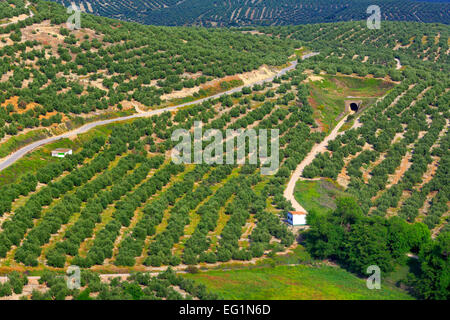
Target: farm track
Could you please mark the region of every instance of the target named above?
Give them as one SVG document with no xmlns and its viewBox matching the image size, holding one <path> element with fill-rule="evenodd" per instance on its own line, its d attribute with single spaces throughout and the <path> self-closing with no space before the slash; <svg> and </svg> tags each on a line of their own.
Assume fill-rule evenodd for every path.
<svg viewBox="0 0 450 320">
<path fill-rule="evenodd" d="M 316 144 L 310 152 L 298 166 L 292 175 L 284 192 L 284 197 L 289 201 L 290 201 L 295 210 L 296 211 L 300 211 L 307 212 L 296 200 L 294 196 L 294 192 L 296 183 L 301 178 L 304 168 L 309 165 L 315 158 L 319 153 L 325 152 L 329 141 L 334 139 L 343 132 L 339 132 L 340 128 L 346 123 L 347 116 L 345 116 L 335 127 L 329 135 L 323 140 L 318 144 Z"/>
<path fill-rule="evenodd" d="M 105 120 L 89 123 L 78 128 L 60 135 L 40 140 L 25 146 L 6 157 L 0 164 L 0 171 L 1 171 L 8 167 L 24 156 L 28 153 L 44 145 L 66 138 L 70 138 L 86 132 L 98 126 L 145 117 L 149 117 L 169 111 L 175 111 L 181 108 L 201 103 L 208 100 L 218 98 L 223 95 L 228 95 L 240 91 L 246 85 L 244 85 L 212 96 L 170 107 L 144 112 L 142 112 L 128 116 Z M 289 66 L 281 70 L 275 75 L 260 81 L 254 84 L 260 84 L 273 81 L 274 78 L 279 77 L 294 69 L 297 65 L 298 61 L 292 61 Z"/>
</svg>

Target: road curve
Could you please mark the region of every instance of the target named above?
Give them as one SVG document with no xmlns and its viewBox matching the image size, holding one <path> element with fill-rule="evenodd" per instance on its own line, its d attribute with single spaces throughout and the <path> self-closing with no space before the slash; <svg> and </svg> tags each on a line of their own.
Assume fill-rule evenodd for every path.
<svg viewBox="0 0 450 320">
<path fill-rule="evenodd" d="M 34 15 L 35 14 L 31 11 L 29 11 L 29 15 L 21 19 L 19 19 L 15 21 L 7 22 L 9 23 L 0 24 L 0 28 L 1 26 L 2 28 L 7 26 L 10 25 L 18 23 L 21 21 L 25 20 L 29 18 L 32 18 Z M 25 6 L 26 9 L 30 4 L 28 1 Z"/>
<path fill-rule="evenodd" d="M 396 64 L 396 70 L 400 70 L 402 67 L 400 60 L 397 58 L 395 58 Z"/>
<path fill-rule="evenodd" d="M 306 54 L 302 56 L 302 60 L 305 60 L 306 59 L 320 54 L 320 52 L 313 52 Z"/>
<path fill-rule="evenodd" d="M 284 192 L 284 197 L 289 201 L 290 201 L 295 211 L 299 211 L 308 212 L 295 200 L 294 193 L 295 187 L 297 180 L 301 179 L 302 174 L 305 167 L 309 165 L 319 153 L 325 152 L 329 141 L 334 139 L 344 132 L 339 132 L 340 128 L 345 124 L 347 117 L 346 115 L 335 127 L 329 135 L 323 140 L 318 144 L 315 145 L 310 152 L 297 167 L 292 175 Z"/>
<path fill-rule="evenodd" d="M 64 138 L 69 138 L 88 131 L 98 126 L 137 118 L 148 117 L 168 111 L 173 111 L 188 106 L 198 104 L 211 99 L 216 99 L 223 95 L 231 94 L 240 91 L 244 86 L 240 86 L 224 92 L 208 97 L 175 106 L 139 113 L 128 116 L 88 123 L 76 129 L 72 130 L 60 135 L 47 138 L 40 140 L 25 146 L 7 156 L 0 164 L 0 172 L 27 154 L 37 148 Z M 275 77 L 279 77 L 296 68 L 298 61 L 292 61 L 289 66 L 279 71 L 276 75 L 257 82 L 252 85 L 273 81 Z"/>
</svg>

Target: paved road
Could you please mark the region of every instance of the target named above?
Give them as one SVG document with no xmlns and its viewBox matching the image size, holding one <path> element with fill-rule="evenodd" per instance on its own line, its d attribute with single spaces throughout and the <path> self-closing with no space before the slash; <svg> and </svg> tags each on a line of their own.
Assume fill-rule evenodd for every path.
<svg viewBox="0 0 450 320">
<path fill-rule="evenodd" d="M 43 145 L 51 143 L 64 138 L 69 138 L 88 131 L 98 126 L 143 117 L 148 117 L 168 111 L 173 111 L 184 107 L 201 103 L 210 99 L 215 99 L 226 94 L 231 94 L 240 91 L 245 86 L 242 86 L 205 98 L 175 106 L 135 114 L 128 116 L 105 120 L 88 123 L 78 128 L 60 135 L 51 137 L 41 140 L 35 142 L 25 146 L 6 157 L 0 164 L 0 172 L 14 163 L 28 153 Z M 260 84 L 273 81 L 274 77 L 281 76 L 294 69 L 298 63 L 297 61 L 292 61 L 289 66 L 281 70 L 274 76 L 267 78 L 254 84 Z"/>
</svg>

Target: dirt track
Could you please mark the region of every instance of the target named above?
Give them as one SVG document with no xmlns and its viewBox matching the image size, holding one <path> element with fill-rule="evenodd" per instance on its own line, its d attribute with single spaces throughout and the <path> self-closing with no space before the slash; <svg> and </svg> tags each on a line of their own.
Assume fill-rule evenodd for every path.
<svg viewBox="0 0 450 320">
<path fill-rule="evenodd" d="M 332 131 L 321 143 L 317 144 L 313 147 L 311 151 L 297 167 L 292 175 L 288 184 L 284 192 L 284 197 L 289 201 L 290 201 L 296 212 L 297 211 L 302 211 L 306 212 L 306 210 L 295 200 L 294 193 L 296 183 L 298 179 L 307 180 L 302 178 L 302 174 L 305 167 L 309 165 L 319 153 L 325 152 L 329 141 L 334 139 L 344 132 L 339 132 L 340 128 L 345 124 L 347 117 L 346 115 L 336 126 Z M 359 122 L 356 120 L 355 124 Z"/>
<path fill-rule="evenodd" d="M 12 17 L 10 22 L 2 24 L 0 24 L 0 27 L 5 27 L 9 25 L 18 23 L 19 22 L 25 20 L 34 16 L 34 14 L 31 10 L 28 15 L 23 14 L 23 15 Z M 28 7 L 30 3 L 28 1 L 25 5 L 25 9 L 26 8 Z"/>
</svg>

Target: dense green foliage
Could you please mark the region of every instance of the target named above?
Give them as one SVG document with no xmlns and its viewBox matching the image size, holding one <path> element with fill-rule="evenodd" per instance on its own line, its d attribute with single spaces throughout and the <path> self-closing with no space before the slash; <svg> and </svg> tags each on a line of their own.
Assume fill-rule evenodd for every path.
<svg viewBox="0 0 450 320">
<path fill-rule="evenodd" d="M 3 283 L 0 283 L 0 297 L 10 296 L 13 294 L 22 294 L 23 290 L 23 288 L 27 283 L 28 285 L 28 279 L 26 275 L 20 274 L 17 272 L 13 271 L 7 275 L 7 281 Z"/>
<path fill-rule="evenodd" d="M 368 266 L 376 265 L 385 273 L 393 271 L 396 264 L 404 264 L 407 258 L 406 254 L 410 252 L 418 253 L 421 269 L 417 276 L 410 274 L 409 282 L 416 294 L 423 298 L 430 299 L 448 299 L 450 295 L 450 262 L 448 256 L 450 232 L 442 232 L 436 240 L 432 240 L 428 228 L 422 223 L 409 224 L 398 217 L 388 219 L 375 216 L 365 216 L 353 198 L 339 198 L 337 202 L 337 209 L 329 214 L 319 215 L 313 211 L 309 213 L 308 218 L 309 230 L 304 234 L 307 249 L 314 257 L 335 259 L 349 270 L 362 275 L 366 275 Z"/>
<path fill-rule="evenodd" d="M 0 21 L 3 22 L 8 22 L 9 19 L 13 17 L 28 13 L 28 11 L 25 7 L 25 1 L 21 0 L 12 0 L 12 1 L 5 2 L 7 1 L 0 2 Z"/>
<path fill-rule="evenodd" d="M 275 80 L 278 86 L 275 90 L 272 83 L 245 88 L 239 92 L 197 105 L 174 114 L 167 112 L 114 127 L 108 139 L 95 139 L 83 147 L 81 151 L 41 169 L 35 174 L 24 175 L 20 183 L 4 186 L 4 212 L 12 212 L 4 220 L 0 234 L 1 256 L 29 266 L 40 266 L 43 260 L 46 265 L 61 268 L 70 263 L 86 268 L 107 263 L 121 266 L 148 265 L 152 266 L 224 262 L 231 260 L 249 260 L 260 257 L 269 251 L 280 251 L 292 244 L 295 238 L 281 222 L 280 218 L 290 206 L 284 199 L 279 186 L 286 182 L 291 172 L 323 134 L 309 132 L 313 122 L 311 108 L 306 100 L 307 90 L 301 82 L 304 78 L 297 70 Z M 210 128 L 223 130 L 244 128 L 251 125 L 256 129 L 279 129 L 282 148 L 279 159 L 282 165 L 276 176 L 262 178 L 256 165 L 237 166 L 233 165 L 222 166 L 199 165 L 193 167 L 163 162 L 162 153 L 176 145 L 170 138 L 173 131 L 179 128 L 191 128 L 195 121 L 203 121 L 205 131 Z M 266 96 L 264 103 L 252 98 L 256 95 Z M 269 210 L 267 198 L 278 208 Z M 244 232 L 249 223 L 255 226 L 251 232 Z M 25 200 L 19 205 L 14 205 L 21 195 Z"/>
<path fill-rule="evenodd" d="M 306 234 L 306 242 L 308 250 L 316 257 L 336 259 L 350 270 L 362 275 L 366 273 L 366 269 L 371 265 L 378 265 L 383 272 L 388 272 L 393 270 L 396 259 L 404 260 L 407 253 L 413 250 L 417 253 L 430 239 L 430 231 L 422 224 L 411 225 L 396 217 L 387 220 L 377 217 L 365 217 L 355 200 L 351 198 L 339 198 L 337 202 L 337 209 L 330 214 L 318 215 L 312 212 L 308 215 L 308 223 L 311 227 Z"/>
<path fill-rule="evenodd" d="M 448 300 L 450 297 L 450 263 L 449 259 L 450 239 L 450 232 L 447 231 L 440 234 L 436 240 L 431 243 L 427 243 L 420 252 L 419 257 L 421 264 L 421 272 L 418 277 L 411 276 L 411 283 L 415 288 L 417 294 L 421 297 L 427 299 L 433 299 Z"/>
</svg>

